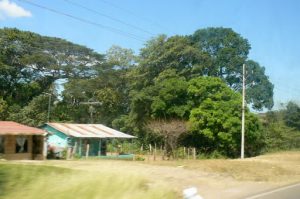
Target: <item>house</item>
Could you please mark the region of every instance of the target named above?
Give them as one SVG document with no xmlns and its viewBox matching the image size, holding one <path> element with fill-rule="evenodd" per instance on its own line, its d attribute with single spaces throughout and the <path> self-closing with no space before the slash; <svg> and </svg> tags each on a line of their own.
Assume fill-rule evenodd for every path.
<svg viewBox="0 0 300 199">
<path fill-rule="evenodd" d="M 0 121 L 0 159 L 2 158 L 10 160 L 43 160 L 45 157 L 46 151 L 45 153 L 44 143 L 46 132 L 41 129 L 31 127 L 14 122 L 10 121 Z"/>
<path fill-rule="evenodd" d="M 106 156 L 106 141 L 109 139 L 126 139 L 135 138 L 134 136 L 126 134 L 108 127 L 101 124 L 83 124 L 61 123 L 47 123 L 41 127 L 43 129 L 49 133 L 47 143 L 50 148 L 54 149 L 54 151 L 58 152 L 68 148 L 72 150 L 72 154 L 76 154 L 81 157 L 82 156 Z"/>
</svg>

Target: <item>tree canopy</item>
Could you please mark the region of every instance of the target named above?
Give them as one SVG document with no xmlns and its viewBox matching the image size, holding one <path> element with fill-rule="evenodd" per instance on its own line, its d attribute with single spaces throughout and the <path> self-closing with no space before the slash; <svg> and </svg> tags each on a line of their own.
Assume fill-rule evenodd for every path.
<svg viewBox="0 0 300 199">
<path fill-rule="evenodd" d="M 241 86 L 242 65 L 246 64 L 247 72 L 246 77 L 247 103 L 255 109 L 260 110 L 264 108 L 271 109 L 273 105 L 273 86 L 265 72 L 265 68 L 255 61 L 248 58 L 250 47 L 249 41 L 229 28 L 210 28 L 200 29 L 191 35 L 177 35 L 169 37 L 165 35 L 158 35 L 147 42 L 136 56 L 132 50 L 113 45 L 105 54 L 100 54 L 89 48 L 58 38 L 43 36 L 30 32 L 13 29 L 5 28 L 0 30 L 0 118 L 12 120 L 35 126 L 40 125 L 47 121 L 49 95 L 51 95 L 50 104 L 51 108 L 50 121 L 64 121 L 80 123 L 102 123 L 138 136 L 140 143 L 169 143 L 169 148 L 173 150 L 175 146 L 196 146 L 200 151 L 210 153 L 216 151 L 230 157 L 237 157 L 240 143 Z M 247 155 L 254 155 L 259 153 L 263 147 L 264 143 L 260 122 L 257 117 L 247 109 L 246 114 L 246 147 Z M 290 117 L 286 117 L 287 124 L 296 126 L 294 109 L 291 104 Z M 57 89 L 57 83 L 64 79 L 63 90 Z"/>
</svg>

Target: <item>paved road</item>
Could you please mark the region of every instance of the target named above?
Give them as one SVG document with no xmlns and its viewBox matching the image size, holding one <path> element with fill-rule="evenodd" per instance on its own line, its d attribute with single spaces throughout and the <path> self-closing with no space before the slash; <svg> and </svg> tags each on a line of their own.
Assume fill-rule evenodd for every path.
<svg viewBox="0 0 300 199">
<path fill-rule="evenodd" d="M 300 199 L 300 183 L 292 185 L 291 185 L 280 188 L 270 191 L 262 193 L 250 197 L 244 198 L 247 199 Z"/>
</svg>

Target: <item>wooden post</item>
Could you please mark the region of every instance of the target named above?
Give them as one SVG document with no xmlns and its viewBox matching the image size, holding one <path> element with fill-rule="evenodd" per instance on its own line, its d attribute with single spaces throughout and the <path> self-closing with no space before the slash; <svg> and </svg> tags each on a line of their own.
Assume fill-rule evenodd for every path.
<svg viewBox="0 0 300 199">
<path fill-rule="evenodd" d="M 190 157 L 190 148 L 189 147 L 187 148 L 188 152 L 187 150 L 188 159 L 189 161 Z"/>
<path fill-rule="evenodd" d="M 185 159 L 186 153 L 186 147 L 184 147 L 183 150 L 183 159 Z"/>
<path fill-rule="evenodd" d="M 153 160 L 156 161 L 156 142 L 154 145 L 154 153 Z"/>
<path fill-rule="evenodd" d="M 101 139 L 99 139 L 98 152 L 98 156 L 101 156 Z"/>
<path fill-rule="evenodd" d="M 86 159 L 87 159 L 89 155 L 89 151 L 90 145 L 88 143 L 86 146 Z"/>
<path fill-rule="evenodd" d="M 149 146 L 150 155 L 152 155 L 152 145 L 150 143 Z"/>
<path fill-rule="evenodd" d="M 78 146 L 77 141 L 75 141 L 74 147 L 72 151 L 72 154 L 71 159 L 73 159 L 74 155 L 75 153 L 76 155 L 77 146 L 77 144 Z"/>
<path fill-rule="evenodd" d="M 166 150 L 165 144 L 163 147 L 163 151 L 162 160 L 165 160 Z"/>
<path fill-rule="evenodd" d="M 66 160 L 69 160 L 71 155 L 71 147 L 68 146 L 67 149 Z"/>
<path fill-rule="evenodd" d="M 79 155 L 81 158 L 82 154 L 82 140 L 83 139 L 79 138 Z"/>
<path fill-rule="evenodd" d="M 196 160 L 196 148 L 194 146 L 193 151 L 193 159 Z"/>
</svg>

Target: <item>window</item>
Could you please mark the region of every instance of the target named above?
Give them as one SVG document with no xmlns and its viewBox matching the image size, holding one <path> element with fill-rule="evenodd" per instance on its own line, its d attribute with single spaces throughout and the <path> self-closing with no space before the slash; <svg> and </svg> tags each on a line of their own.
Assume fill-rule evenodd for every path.
<svg viewBox="0 0 300 199">
<path fill-rule="evenodd" d="M 16 153 L 27 153 L 28 151 L 28 139 L 26 137 L 22 136 L 18 136 L 17 138 L 16 136 Z"/>
<path fill-rule="evenodd" d="M 5 150 L 4 136 L 0 136 L 0 153 L 4 153 L 5 152 L 4 148 Z"/>
</svg>

